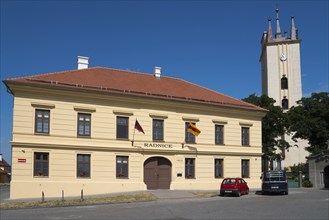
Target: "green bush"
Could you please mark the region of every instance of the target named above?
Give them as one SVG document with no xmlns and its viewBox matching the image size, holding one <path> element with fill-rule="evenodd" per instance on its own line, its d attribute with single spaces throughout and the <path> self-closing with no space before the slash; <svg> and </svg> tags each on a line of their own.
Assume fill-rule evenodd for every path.
<svg viewBox="0 0 329 220">
<path fill-rule="evenodd" d="M 310 180 L 305 180 L 302 184 L 303 187 L 309 187 L 307 188 L 313 187 L 313 185 Z"/>
</svg>

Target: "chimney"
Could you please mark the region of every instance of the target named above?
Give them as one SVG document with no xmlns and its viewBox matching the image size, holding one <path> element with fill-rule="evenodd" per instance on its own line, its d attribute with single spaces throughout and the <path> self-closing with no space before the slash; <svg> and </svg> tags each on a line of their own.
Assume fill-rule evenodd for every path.
<svg viewBox="0 0 329 220">
<path fill-rule="evenodd" d="M 2 154 L 0 154 L 0 163 L 3 159 Z"/>
<path fill-rule="evenodd" d="M 154 69 L 154 76 L 158 79 L 160 79 L 161 73 L 161 67 L 159 67 L 155 66 Z"/>
<path fill-rule="evenodd" d="M 89 61 L 88 63 L 89 57 L 79 56 L 78 57 L 78 69 L 84 69 L 88 68 L 88 67 Z"/>
</svg>

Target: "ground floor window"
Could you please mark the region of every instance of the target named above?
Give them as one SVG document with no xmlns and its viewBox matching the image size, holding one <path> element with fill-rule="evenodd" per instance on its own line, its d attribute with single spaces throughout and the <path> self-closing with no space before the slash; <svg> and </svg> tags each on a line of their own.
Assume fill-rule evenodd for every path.
<svg viewBox="0 0 329 220">
<path fill-rule="evenodd" d="M 222 178 L 223 176 L 223 159 L 215 159 L 215 169 L 214 174 L 215 172 L 215 178 Z"/>
<path fill-rule="evenodd" d="M 248 178 L 250 177 L 249 166 L 249 160 L 241 160 L 241 176 L 244 178 Z"/>
<path fill-rule="evenodd" d="M 49 153 L 41 152 L 35 152 L 34 155 L 34 176 L 44 176 L 48 177 L 49 175 Z"/>
<path fill-rule="evenodd" d="M 77 177 L 84 178 L 90 178 L 90 154 L 77 154 Z"/>
<path fill-rule="evenodd" d="M 128 156 L 117 156 L 116 159 L 116 177 L 121 178 L 128 178 Z"/>
<path fill-rule="evenodd" d="M 193 158 L 186 158 L 185 161 L 185 178 L 195 178 L 195 159 Z"/>
</svg>

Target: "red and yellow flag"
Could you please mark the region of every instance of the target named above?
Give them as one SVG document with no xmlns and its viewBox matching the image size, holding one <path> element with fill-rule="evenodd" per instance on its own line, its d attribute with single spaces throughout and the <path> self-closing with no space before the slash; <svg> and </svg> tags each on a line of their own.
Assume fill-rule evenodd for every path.
<svg viewBox="0 0 329 220">
<path fill-rule="evenodd" d="M 201 132 L 194 124 L 190 123 L 189 124 L 187 131 L 191 133 L 195 136 L 198 136 Z"/>
</svg>

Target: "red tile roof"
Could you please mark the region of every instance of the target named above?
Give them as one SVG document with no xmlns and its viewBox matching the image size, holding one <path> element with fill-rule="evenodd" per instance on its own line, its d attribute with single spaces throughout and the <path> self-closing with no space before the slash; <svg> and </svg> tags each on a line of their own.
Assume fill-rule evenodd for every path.
<svg viewBox="0 0 329 220">
<path fill-rule="evenodd" d="M 3 80 L 6 84 L 10 82 L 17 83 L 23 83 L 37 85 L 46 85 L 52 87 L 59 87 L 70 88 L 108 92 L 111 93 L 123 93 L 127 95 L 142 96 L 164 99 L 192 102 L 238 108 L 260 111 L 267 111 L 261 108 L 234 98 L 222 94 L 198 85 L 186 81 L 181 79 L 163 76 L 159 79 L 152 74 L 148 74 L 122 70 L 100 67 L 51 73 Z"/>
</svg>

